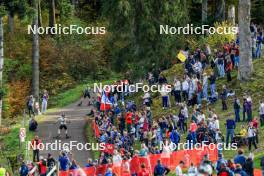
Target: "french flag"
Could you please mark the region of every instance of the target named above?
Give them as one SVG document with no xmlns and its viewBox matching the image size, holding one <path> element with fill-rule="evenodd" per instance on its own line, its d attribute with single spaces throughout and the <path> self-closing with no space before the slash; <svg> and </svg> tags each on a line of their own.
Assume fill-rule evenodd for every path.
<svg viewBox="0 0 264 176">
<path fill-rule="evenodd" d="M 109 99 L 108 96 L 107 96 L 105 91 L 103 91 L 101 99 L 100 110 L 102 111 L 106 111 L 111 109 L 112 104 Z"/>
</svg>

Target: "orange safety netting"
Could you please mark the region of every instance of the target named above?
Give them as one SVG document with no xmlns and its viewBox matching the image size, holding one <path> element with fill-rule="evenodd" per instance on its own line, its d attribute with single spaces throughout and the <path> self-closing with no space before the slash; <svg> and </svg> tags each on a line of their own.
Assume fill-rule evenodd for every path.
<svg viewBox="0 0 264 176">
<path fill-rule="evenodd" d="M 111 168 L 113 173 L 114 173 L 118 176 L 129 176 L 134 173 L 138 173 L 140 170 L 140 165 L 144 163 L 147 169 L 153 173 L 158 159 L 161 159 L 162 164 L 173 170 L 174 170 L 180 161 L 184 161 L 185 167 L 189 167 L 191 163 L 197 166 L 203 159 L 204 155 L 208 155 L 209 159 L 213 162 L 216 162 L 218 157 L 218 152 L 217 147 L 209 146 L 200 149 L 184 150 L 175 151 L 170 153 L 150 154 L 145 157 L 135 156 L 129 160 L 123 161 L 120 163 L 112 165 L 107 164 L 94 167 L 85 168 L 72 171 L 60 171 L 59 176 L 93 176 L 104 175 L 109 167 Z M 96 137 L 99 136 L 99 128 L 93 120 L 92 126 L 93 126 Z M 262 176 L 262 171 L 256 169 L 254 172 L 254 176 Z"/>
<path fill-rule="evenodd" d="M 210 160 L 214 162 L 218 161 L 217 160 L 217 149 L 213 150 L 204 149 L 204 150 L 200 149 L 200 150 L 195 149 L 197 150 L 184 150 L 176 151 L 171 153 L 163 154 L 150 154 L 146 157 L 134 156 L 131 160 L 123 161 L 120 163 L 112 165 L 104 164 L 106 165 L 102 165 L 95 167 L 91 167 L 82 169 L 80 170 L 86 174 L 84 175 L 91 176 L 103 175 L 107 172 L 107 168 L 111 168 L 113 173 L 114 173 L 118 176 L 123 176 L 130 175 L 134 173 L 138 173 L 140 170 L 140 165 L 144 163 L 146 167 L 146 169 L 150 170 L 153 174 L 154 168 L 157 163 L 157 159 L 161 159 L 162 164 L 166 166 L 171 169 L 175 169 L 181 160 L 185 162 L 185 167 L 189 167 L 192 162 L 196 165 L 198 165 L 202 160 L 204 155 L 206 154 L 208 155 Z M 60 176 L 66 176 L 70 175 L 74 176 L 81 175 L 83 175 L 78 170 L 74 171 L 60 172 Z"/>
</svg>

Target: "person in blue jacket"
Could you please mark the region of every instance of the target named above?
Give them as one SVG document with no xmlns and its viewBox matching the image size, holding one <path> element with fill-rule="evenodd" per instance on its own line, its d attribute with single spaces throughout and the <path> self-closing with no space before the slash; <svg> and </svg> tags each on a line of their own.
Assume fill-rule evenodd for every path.
<svg viewBox="0 0 264 176">
<path fill-rule="evenodd" d="M 19 170 L 19 172 L 20 176 L 27 176 L 29 172 L 29 170 L 27 166 L 24 161 L 23 161 L 21 166 Z"/>
<path fill-rule="evenodd" d="M 180 140 L 180 136 L 178 132 L 176 131 L 178 130 L 173 129 L 170 135 L 170 139 L 172 143 L 176 144 L 176 146 L 177 146 Z"/>
<path fill-rule="evenodd" d="M 246 161 L 246 156 L 245 158 L 244 153 L 242 149 L 240 149 L 239 148 L 238 153 L 234 158 L 234 162 L 235 164 L 239 164 L 244 168 Z"/>
<path fill-rule="evenodd" d="M 60 155 L 58 160 L 60 165 L 60 170 L 65 171 L 67 171 L 70 163 L 69 159 L 65 152 L 62 152 L 61 155 Z"/>
</svg>

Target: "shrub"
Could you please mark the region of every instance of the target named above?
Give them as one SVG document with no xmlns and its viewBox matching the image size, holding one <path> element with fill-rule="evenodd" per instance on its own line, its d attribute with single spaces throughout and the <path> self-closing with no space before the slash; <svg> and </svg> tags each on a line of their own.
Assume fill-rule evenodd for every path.
<svg viewBox="0 0 264 176">
<path fill-rule="evenodd" d="M 230 34 L 218 34 L 219 33 L 212 34 L 207 37 L 207 42 L 213 50 L 214 49 L 222 48 L 223 44 L 227 42 L 231 42 L 229 41 L 235 40 L 236 36 L 237 35 L 233 34 L 230 32 Z M 220 27 L 225 28 L 230 28 L 235 26 L 227 22 L 218 23 L 218 22 L 214 24 L 215 29 L 216 28 Z M 228 33 L 229 33 L 229 31 L 227 31 Z"/>
</svg>

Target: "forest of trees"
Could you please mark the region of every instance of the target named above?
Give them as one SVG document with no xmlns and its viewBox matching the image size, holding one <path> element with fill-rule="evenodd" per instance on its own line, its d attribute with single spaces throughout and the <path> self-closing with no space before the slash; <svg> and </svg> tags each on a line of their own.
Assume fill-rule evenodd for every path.
<svg viewBox="0 0 264 176">
<path fill-rule="evenodd" d="M 241 40 L 247 37 L 249 31 L 247 27 L 250 22 L 248 17 L 250 13 L 253 21 L 258 24 L 263 21 L 264 11 L 260 10 L 264 5 L 264 0 L 234 0 L 221 0 L 217 1 L 211 0 L 190 0 L 161 1 L 151 0 L 147 1 L 141 0 L 136 1 L 131 0 L 33 0 L 3 0 L 0 5 L 0 84 L 1 88 L 0 95 L 0 110 L 3 102 L 3 116 L 8 117 L 15 117 L 20 114 L 25 106 L 25 98 L 32 93 L 37 99 L 45 88 L 52 95 L 72 87 L 85 80 L 95 80 L 106 79 L 116 72 L 124 73 L 134 79 L 144 77 L 149 70 L 169 68 L 175 61 L 177 51 L 186 47 L 194 47 L 190 41 L 195 40 L 198 46 L 201 37 L 204 41 L 205 36 L 159 35 L 159 24 L 168 24 L 172 26 L 183 26 L 189 23 L 214 25 L 215 22 L 229 21 L 231 23 L 238 23 L 241 28 Z M 48 26 L 76 24 L 80 26 L 106 26 L 106 35 L 47 35 L 27 34 L 27 25 Z M 241 54 L 243 66 L 239 71 L 239 79 L 248 79 L 252 71 L 250 56 L 248 50 L 250 43 L 245 43 L 245 46 L 241 46 Z"/>
</svg>

